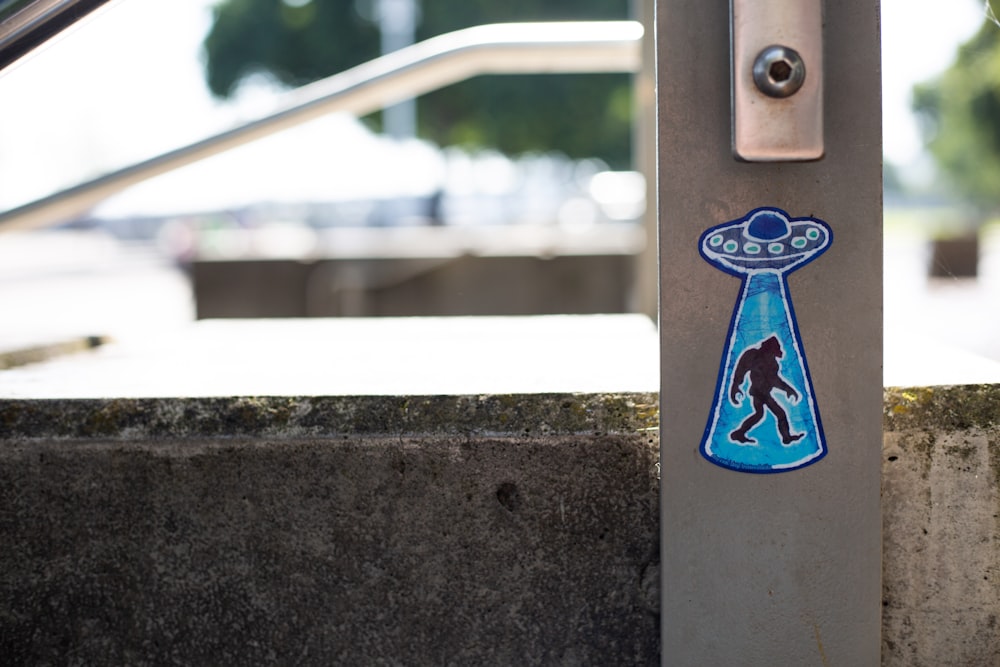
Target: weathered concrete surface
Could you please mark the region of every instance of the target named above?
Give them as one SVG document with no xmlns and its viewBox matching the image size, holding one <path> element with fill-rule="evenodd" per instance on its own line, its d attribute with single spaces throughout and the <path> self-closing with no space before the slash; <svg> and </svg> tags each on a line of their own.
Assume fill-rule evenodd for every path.
<svg viewBox="0 0 1000 667">
<path fill-rule="evenodd" d="M 657 451 L 655 395 L 603 396 L 541 395 L 487 397 L 198 399 L 90 401 L 0 401 L 0 654 L 6 664 L 653 665 L 658 663 Z"/>
<path fill-rule="evenodd" d="M 435 397 L 321 397 L 0 401 L 0 654 L 8 664 L 397 664 L 654 665 L 659 659 L 656 395 L 648 394 L 592 395 L 538 394 Z M 993 666 L 1000 663 L 1000 385 L 887 390 L 883 488 L 884 551 L 883 664 L 892 667 Z"/>
<path fill-rule="evenodd" d="M 883 665 L 897 667 L 1000 666 L 1000 385 L 976 385 L 886 391 L 883 483 Z"/>
</svg>

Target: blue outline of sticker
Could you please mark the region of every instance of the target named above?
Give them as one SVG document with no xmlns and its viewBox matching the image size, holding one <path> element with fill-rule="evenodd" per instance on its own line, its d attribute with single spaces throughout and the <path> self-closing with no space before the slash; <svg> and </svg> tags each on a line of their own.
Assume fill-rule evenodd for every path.
<svg viewBox="0 0 1000 667">
<path fill-rule="evenodd" d="M 708 421 L 699 448 L 701 455 L 712 463 L 734 471 L 761 474 L 787 472 L 811 465 L 825 457 L 828 452 L 824 430 L 797 321 L 791 301 L 787 275 L 813 261 L 833 244 L 833 231 L 826 222 L 812 217 L 793 218 L 783 210 L 775 207 L 758 207 L 741 218 L 708 228 L 699 238 L 698 249 L 703 259 L 714 267 L 741 279 L 740 289 L 727 332 Z M 784 343 L 791 342 L 794 358 L 797 362 L 791 369 L 802 372 L 798 402 L 781 406 L 792 412 L 792 407 L 807 403 L 810 430 L 801 446 L 809 454 L 791 462 L 769 460 L 768 452 L 778 451 L 772 443 L 768 443 L 769 449 L 752 450 L 746 445 L 733 440 L 728 432 L 724 443 L 716 443 L 718 430 L 728 430 L 732 422 L 720 423 L 724 403 L 729 403 L 727 380 L 730 372 L 735 372 L 738 359 L 755 343 L 770 335 L 779 336 L 785 332 L 763 330 L 749 343 L 740 345 L 739 354 L 734 357 L 737 341 L 737 326 L 744 318 L 744 309 L 750 297 L 748 292 L 753 282 L 758 288 L 762 282 L 769 288 L 757 294 L 777 292 L 783 313 L 782 324 L 787 324 L 788 330 Z M 725 258 L 721 253 L 709 248 L 708 238 L 735 228 L 745 229 L 756 215 L 763 212 L 780 215 L 788 223 L 788 231 L 782 236 L 765 240 L 762 244 L 768 246 L 791 236 L 796 226 L 815 226 L 825 231 L 825 238 L 808 240 L 820 242 L 816 247 L 808 249 L 797 248 L 790 242 L 784 243 L 787 255 L 801 257 L 793 262 L 761 253 L 743 262 Z M 765 422 L 777 421 L 777 415 L 765 411 L 763 416 L 743 434 L 755 430 Z M 729 449 L 742 447 L 745 457 L 725 456 L 719 453 L 727 444 Z M 775 315 L 773 306 L 768 313 L 757 313 L 762 322 Z M 745 452 L 756 452 L 763 461 L 748 461 L 753 457 Z M 744 395 L 743 409 L 750 402 L 749 389 Z M 768 276 L 755 281 L 754 276 Z M 776 283 L 776 289 L 767 283 Z M 787 358 L 787 349 L 781 348 Z M 800 414 L 798 407 L 793 411 Z"/>
</svg>

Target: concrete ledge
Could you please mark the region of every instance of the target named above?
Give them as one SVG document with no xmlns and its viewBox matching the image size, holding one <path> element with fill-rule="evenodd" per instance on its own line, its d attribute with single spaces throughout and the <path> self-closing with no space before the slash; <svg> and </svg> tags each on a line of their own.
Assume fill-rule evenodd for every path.
<svg viewBox="0 0 1000 667">
<path fill-rule="evenodd" d="M 883 484 L 883 664 L 904 667 L 951 665 L 1000 665 L 1000 385 L 972 385 L 968 386 L 898 389 L 886 391 Z"/>
<path fill-rule="evenodd" d="M 128 664 L 517 665 L 658 664 L 658 528 L 656 396 L 648 395 L 571 396 L 567 395 L 397 398 L 12 401 L 0 403 L 0 600 L 0 653 L 13 664 Z"/>
<path fill-rule="evenodd" d="M 0 398 L 129 398 L 267 396 L 348 396 L 485 395 L 575 393 L 601 394 L 658 391 L 658 337 L 655 324 L 643 315 L 417 318 L 362 318 L 287 320 L 209 320 L 147 338 L 125 340 L 85 353 L 5 371 L 0 379 Z"/>
<path fill-rule="evenodd" d="M 0 400 L 0 610 L 0 653 L 13 663 L 156 664 L 173 661 L 188 664 L 658 664 L 659 653 L 656 394 L 507 394 L 503 395 L 32 400 Z M 999 664 L 1000 654 L 1000 385 L 887 389 L 883 470 L 883 664 L 901 667 Z"/>
<path fill-rule="evenodd" d="M 191 438 L 255 439 L 326 438 L 370 436 L 498 436 L 511 437 L 573 435 L 620 435 L 655 430 L 658 417 L 657 394 L 539 394 L 533 395 L 426 396 L 243 397 L 221 398 L 0 400 L 0 438 L 7 445 L 23 441 L 47 441 L 105 439 L 130 443 Z"/>
</svg>

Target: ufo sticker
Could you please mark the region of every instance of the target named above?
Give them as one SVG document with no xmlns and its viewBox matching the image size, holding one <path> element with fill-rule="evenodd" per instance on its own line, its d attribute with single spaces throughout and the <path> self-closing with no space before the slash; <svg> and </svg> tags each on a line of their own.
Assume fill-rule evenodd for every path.
<svg viewBox="0 0 1000 667">
<path fill-rule="evenodd" d="M 710 414 L 700 447 L 703 457 L 722 467 L 747 473 L 771 473 L 795 470 L 818 461 L 828 452 L 805 356 L 788 289 L 787 275 L 818 257 L 832 244 L 832 233 L 826 222 L 813 218 L 792 218 L 781 209 L 767 207 L 753 210 L 744 217 L 707 229 L 700 238 L 699 249 L 703 258 L 717 268 L 740 278 L 742 283 L 729 328 Z"/>
</svg>

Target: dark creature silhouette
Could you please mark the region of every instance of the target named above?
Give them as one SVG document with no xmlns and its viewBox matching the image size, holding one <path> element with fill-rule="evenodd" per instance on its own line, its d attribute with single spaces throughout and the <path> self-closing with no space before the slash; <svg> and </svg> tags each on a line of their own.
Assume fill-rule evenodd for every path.
<svg viewBox="0 0 1000 667">
<path fill-rule="evenodd" d="M 747 374 L 749 374 L 750 386 L 748 391 L 754 410 L 729 437 L 735 442 L 752 444 L 757 441 L 747 436 L 747 432 L 761 421 L 765 415 L 765 406 L 775 416 L 783 445 L 788 445 L 804 437 L 804 433 L 791 434 L 787 413 L 771 395 L 774 390 L 779 389 L 794 401 L 799 399 L 799 393 L 781 377 L 778 359 L 784 356 L 779 341 L 775 336 L 771 336 L 757 346 L 745 350 L 738 361 L 730 390 L 730 400 L 736 406 L 740 405 L 743 395 L 741 387 Z"/>
</svg>

